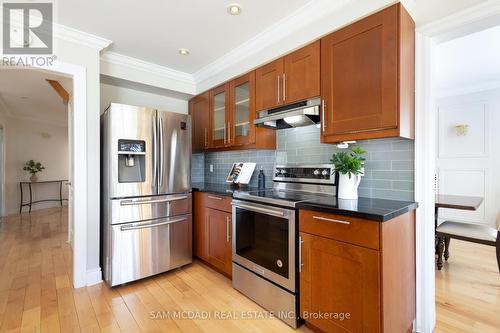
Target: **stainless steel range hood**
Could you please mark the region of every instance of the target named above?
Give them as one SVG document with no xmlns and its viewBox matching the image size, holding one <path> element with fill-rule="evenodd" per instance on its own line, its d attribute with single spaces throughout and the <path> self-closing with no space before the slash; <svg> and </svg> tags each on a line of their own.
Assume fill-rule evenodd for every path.
<svg viewBox="0 0 500 333">
<path fill-rule="evenodd" d="M 320 122 L 320 109 L 321 99 L 319 97 L 277 108 L 261 111 L 259 113 L 259 118 L 253 121 L 256 126 L 276 129 L 282 129 L 312 125 Z"/>
</svg>

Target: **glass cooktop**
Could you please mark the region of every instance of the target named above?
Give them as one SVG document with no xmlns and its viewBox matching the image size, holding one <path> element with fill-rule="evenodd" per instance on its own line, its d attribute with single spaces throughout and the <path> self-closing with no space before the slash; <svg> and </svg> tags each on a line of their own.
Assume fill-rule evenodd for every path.
<svg viewBox="0 0 500 333">
<path fill-rule="evenodd" d="M 316 198 L 318 195 L 313 193 L 298 191 L 289 190 L 271 189 L 264 190 L 256 191 L 240 192 L 236 192 L 232 195 L 236 198 L 247 200 L 254 201 L 262 202 L 272 204 L 294 207 L 296 203 Z"/>
</svg>

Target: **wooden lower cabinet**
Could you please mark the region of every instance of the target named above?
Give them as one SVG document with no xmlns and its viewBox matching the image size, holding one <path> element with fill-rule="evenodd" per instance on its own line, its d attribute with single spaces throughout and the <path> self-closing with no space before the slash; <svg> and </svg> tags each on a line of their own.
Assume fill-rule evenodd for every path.
<svg viewBox="0 0 500 333">
<path fill-rule="evenodd" d="M 302 317 L 315 326 L 327 332 L 379 332 L 380 322 L 379 269 L 379 255 L 378 251 L 361 247 L 305 233 L 300 233 L 302 244 L 302 260 L 303 266 L 300 277 L 301 291 L 301 311 Z M 316 319 L 314 314 L 332 314 L 332 318 Z M 349 315 L 349 319 L 344 318 Z"/>
<path fill-rule="evenodd" d="M 343 333 L 362 333 L 371 332 L 398 333 L 411 332 L 413 321 L 415 317 L 415 245 L 414 238 L 415 216 L 413 211 L 382 223 L 322 213 L 301 210 L 299 215 L 300 244 L 301 248 L 300 265 L 300 312 L 302 317 L 311 328 L 326 332 Z M 366 243 L 355 237 L 335 237 L 342 234 L 340 229 L 344 228 L 346 233 L 354 230 L 352 224 L 356 224 L 356 231 L 363 235 L 363 230 L 372 229 L 374 224 L 379 228 L 380 240 L 375 249 L 372 241 Z M 358 245 L 368 243 L 371 247 Z M 354 240 L 359 244 L 352 244 L 350 240 Z M 328 227 L 334 230 L 329 232 Z"/>
<path fill-rule="evenodd" d="M 206 229 L 207 251 L 207 261 L 212 265 L 228 275 L 231 275 L 232 266 L 231 245 L 231 213 L 229 213 L 209 208 L 208 207 L 206 217 Z"/>
<path fill-rule="evenodd" d="M 194 255 L 222 273 L 230 277 L 232 273 L 232 233 L 231 223 L 232 219 L 232 214 L 228 207 L 227 201 L 231 198 L 198 192 L 194 192 Z"/>
</svg>

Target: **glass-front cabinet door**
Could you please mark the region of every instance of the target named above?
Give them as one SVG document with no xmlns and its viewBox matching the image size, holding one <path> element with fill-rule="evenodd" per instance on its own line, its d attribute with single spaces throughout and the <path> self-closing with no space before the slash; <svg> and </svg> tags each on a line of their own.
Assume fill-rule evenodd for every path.
<svg viewBox="0 0 500 333">
<path fill-rule="evenodd" d="M 230 144 L 237 145 L 242 145 L 256 142 L 255 141 L 255 128 L 253 124 L 255 116 L 255 74 L 252 72 L 236 79 L 231 82 L 231 118 L 229 123 L 228 140 Z"/>
<path fill-rule="evenodd" d="M 229 105 L 229 84 L 225 84 L 216 88 L 212 90 L 211 103 L 211 137 L 212 147 L 216 148 L 219 147 L 223 147 L 229 144 L 228 135 L 228 127 L 229 123 L 228 110 L 227 106 Z"/>
</svg>

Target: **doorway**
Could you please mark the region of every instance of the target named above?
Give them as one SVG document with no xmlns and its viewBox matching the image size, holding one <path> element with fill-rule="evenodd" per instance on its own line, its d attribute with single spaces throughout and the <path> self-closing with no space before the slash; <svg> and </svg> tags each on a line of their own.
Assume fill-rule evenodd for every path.
<svg viewBox="0 0 500 333">
<path fill-rule="evenodd" d="M 438 137 L 438 97 L 436 93 L 436 49 L 439 45 L 464 36 L 496 26 L 500 24 L 500 4 L 488 2 L 471 8 L 417 29 L 416 96 L 417 109 L 416 116 L 416 141 L 415 145 L 416 155 L 416 199 L 419 203 L 420 207 L 417 217 L 417 254 L 416 263 L 418 268 L 417 273 L 417 313 L 416 332 L 432 332 L 436 323 L 436 290 L 435 275 L 436 277 L 434 216 L 435 204 L 435 182 L 436 160 Z"/>
<path fill-rule="evenodd" d="M 71 146 L 69 159 L 71 160 L 70 174 L 74 176 L 69 183 L 68 189 L 69 205 L 69 218 L 72 222 L 73 229 L 72 244 L 72 271 L 71 284 L 76 288 L 85 286 L 88 283 L 95 283 L 101 280 L 101 276 L 96 274 L 92 274 L 92 281 L 88 282 L 87 265 L 87 162 L 87 126 L 86 75 L 85 68 L 83 67 L 55 61 L 51 66 L 32 68 L 23 68 L 23 70 L 34 71 L 45 73 L 49 75 L 58 75 L 66 77 L 72 80 L 72 94 L 69 103 L 72 113 L 68 120 L 71 126 L 71 135 L 68 142 Z M 2 72 L 11 70 L 12 68 L 7 69 L 1 69 Z"/>
</svg>

